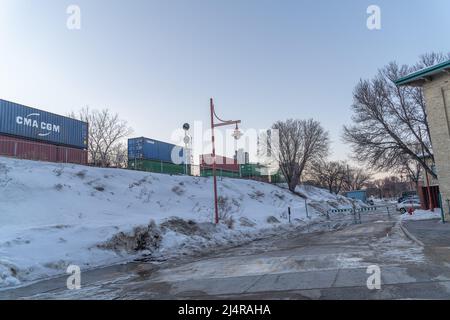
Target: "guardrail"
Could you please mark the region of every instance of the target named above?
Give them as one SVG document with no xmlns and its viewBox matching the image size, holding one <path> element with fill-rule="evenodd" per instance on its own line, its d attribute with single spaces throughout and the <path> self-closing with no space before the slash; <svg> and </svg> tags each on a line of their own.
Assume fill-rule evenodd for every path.
<svg viewBox="0 0 450 320">
<path fill-rule="evenodd" d="M 383 206 L 375 206 L 354 208 L 336 209 L 331 209 L 326 212 L 327 219 L 331 221 L 333 214 L 343 214 L 348 213 L 355 224 L 361 224 L 364 217 L 366 217 L 365 213 L 377 213 L 386 215 L 390 219 L 392 214 L 395 212 L 395 206 L 391 205 L 385 205 Z M 345 217 L 341 217 L 341 219 Z"/>
</svg>

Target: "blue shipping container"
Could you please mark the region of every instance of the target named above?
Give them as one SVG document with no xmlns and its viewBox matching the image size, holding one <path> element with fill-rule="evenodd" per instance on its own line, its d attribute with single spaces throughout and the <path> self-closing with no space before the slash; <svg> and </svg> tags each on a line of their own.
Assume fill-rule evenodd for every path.
<svg viewBox="0 0 450 320">
<path fill-rule="evenodd" d="M 176 145 L 163 142 L 156 140 L 143 137 L 133 138 L 128 140 L 128 160 L 137 159 L 157 160 L 170 163 L 181 164 L 185 164 L 184 152 L 184 148 Z"/>
<path fill-rule="evenodd" d="M 0 133 L 3 134 L 32 139 L 59 145 L 69 146 L 83 149 L 87 149 L 88 137 L 88 124 L 84 122 L 22 105 L 0 99 Z"/>
<path fill-rule="evenodd" d="M 367 202 L 367 194 L 365 190 L 358 190 L 354 191 L 351 191 L 346 193 L 346 197 L 357 200 L 359 200 L 365 203 Z"/>
</svg>

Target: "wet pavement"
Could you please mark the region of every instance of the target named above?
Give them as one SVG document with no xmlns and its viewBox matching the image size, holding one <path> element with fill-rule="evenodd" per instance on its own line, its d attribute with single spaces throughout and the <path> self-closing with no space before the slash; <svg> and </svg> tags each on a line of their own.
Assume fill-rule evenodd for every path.
<svg viewBox="0 0 450 320">
<path fill-rule="evenodd" d="M 450 247 L 450 223 L 444 223 L 439 219 L 433 219 L 431 220 L 408 220 L 402 221 L 403 227 L 407 229 L 412 236 L 422 244 L 426 246 L 443 247 Z"/>
<path fill-rule="evenodd" d="M 450 299 L 450 269 L 447 259 L 441 258 L 449 252 L 429 250 L 407 238 L 400 227 L 398 217 L 375 212 L 364 217 L 363 223 L 346 226 L 329 232 L 326 228 L 312 228 L 309 233 L 292 232 L 254 241 L 247 244 L 199 256 L 189 257 L 160 263 L 140 262 L 83 272 L 81 290 L 66 290 L 66 277 L 51 279 L 17 289 L 0 292 L 0 299 L 413 299 Z M 370 290 L 367 286 L 368 277 L 367 268 L 376 264 L 381 270 L 381 289 Z"/>
</svg>

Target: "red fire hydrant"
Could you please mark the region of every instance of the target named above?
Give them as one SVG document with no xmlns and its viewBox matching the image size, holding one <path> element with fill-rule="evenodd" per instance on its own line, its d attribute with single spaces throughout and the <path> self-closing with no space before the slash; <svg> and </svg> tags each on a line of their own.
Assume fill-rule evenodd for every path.
<svg viewBox="0 0 450 320">
<path fill-rule="evenodd" d="M 408 208 L 408 211 L 409 215 L 412 215 L 414 211 L 414 209 L 412 206 Z"/>
</svg>

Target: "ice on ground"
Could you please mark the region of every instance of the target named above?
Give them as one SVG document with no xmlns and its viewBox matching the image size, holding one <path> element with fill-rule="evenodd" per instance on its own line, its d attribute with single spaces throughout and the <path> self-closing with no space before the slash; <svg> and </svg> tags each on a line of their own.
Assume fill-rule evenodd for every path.
<svg viewBox="0 0 450 320">
<path fill-rule="evenodd" d="M 322 219 L 325 211 L 330 208 L 348 208 L 352 202 L 347 198 L 330 194 L 325 190 L 306 186 L 298 187 L 308 204 L 308 215 L 305 206 L 305 199 L 282 188 L 265 183 L 247 180 L 224 178 L 218 180 L 219 204 L 221 215 L 221 225 L 213 226 L 212 178 L 174 176 L 126 170 L 97 168 L 67 164 L 59 164 L 21 160 L 0 157 L 0 288 L 18 285 L 24 282 L 65 273 L 69 265 L 77 265 L 84 269 L 124 262 L 143 255 L 158 256 L 174 256 L 200 250 L 211 246 L 240 243 L 259 237 L 265 232 L 281 232 L 290 227 L 287 208 L 291 207 L 291 220 L 294 224 L 305 224 Z"/>
</svg>

